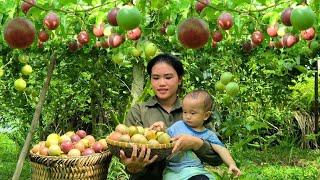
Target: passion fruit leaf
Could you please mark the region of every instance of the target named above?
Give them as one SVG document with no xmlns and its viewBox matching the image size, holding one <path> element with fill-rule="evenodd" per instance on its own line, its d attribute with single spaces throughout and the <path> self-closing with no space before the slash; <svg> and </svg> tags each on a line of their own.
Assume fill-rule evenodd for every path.
<svg viewBox="0 0 320 180">
<path fill-rule="evenodd" d="M 38 8 L 32 7 L 31 7 L 27 13 L 27 17 L 28 17 L 34 20 L 41 19 L 43 19 L 45 15 L 44 11 Z"/>
<path fill-rule="evenodd" d="M 77 0 L 60 0 L 60 2 L 62 5 L 75 4 L 77 3 Z"/>
<path fill-rule="evenodd" d="M 101 0 L 92 0 L 91 4 L 94 6 L 101 5 Z"/>
<path fill-rule="evenodd" d="M 303 66 L 299 65 L 294 65 L 296 66 L 292 66 L 298 70 L 303 73 L 307 73 L 308 70 Z"/>
<path fill-rule="evenodd" d="M 92 4 L 92 0 L 82 0 L 88 4 Z"/>
<path fill-rule="evenodd" d="M 101 22 L 105 21 L 107 16 L 106 17 L 105 12 L 101 11 L 99 11 L 96 16 L 96 19 L 95 23 L 98 24 L 103 23 Z"/>
<path fill-rule="evenodd" d="M 219 15 L 219 11 L 217 11 L 210 7 L 206 7 L 201 11 L 200 15 L 201 17 L 207 19 L 209 23 L 210 22 L 216 22 L 216 20 Z"/>
</svg>

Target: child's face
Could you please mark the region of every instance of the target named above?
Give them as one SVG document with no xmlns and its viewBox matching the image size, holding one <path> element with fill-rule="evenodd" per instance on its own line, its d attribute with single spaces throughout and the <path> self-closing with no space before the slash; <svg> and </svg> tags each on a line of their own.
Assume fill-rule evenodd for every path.
<svg viewBox="0 0 320 180">
<path fill-rule="evenodd" d="M 202 130 L 204 126 L 203 125 L 204 121 L 208 119 L 210 115 L 210 111 L 206 111 L 205 112 L 203 99 L 199 97 L 200 98 L 193 99 L 195 98 L 186 97 L 188 98 L 184 98 L 182 105 L 183 113 L 183 119 L 185 123 L 191 127 L 196 130 Z"/>
</svg>

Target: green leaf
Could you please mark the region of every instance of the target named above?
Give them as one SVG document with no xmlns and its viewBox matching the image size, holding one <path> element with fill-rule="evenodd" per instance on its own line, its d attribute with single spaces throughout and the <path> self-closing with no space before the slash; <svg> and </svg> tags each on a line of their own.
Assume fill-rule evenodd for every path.
<svg viewBox="0 0 320 180">
<path fill-rule="evenodd" d="M 234 8 L 238 7 L 238 6 L 246 3 L 249 4 L 251 3 L 251 0 L 235 0 L 233 1 L 227 1 L 227 7 L 230 8 Z"/>
<path fill-rule="evenodd" d="M 95 22 L 97 25 L 104 21 L 106 18 L 106 13 L 101 11 L 99 11 L 96 17 L 96 22 Z"/>
<path fill-rule="evenodd" d="M 60 3 L 62 6 L 70 4 L 77 4 L 77 0 L 60 0 Z"/>
<path fill-rule="evenodd" d="M 263 5 L 265 5 L 266 4 L 266 0 L 256 0 Z"/>
<path fill-rule="evenodd" d="M 209 22 L 211 23 L 211 22 L 215 23 L 219 14 L 219 11 L 217 11 L 210 7 L 207 7 L 203 9 L 200 15 L 200 16 L 204 18 Z"/>
<path fill-rule="evenodd" d="M 62 16 L 61 19 L 60 23 L 61 22 L 60 24 L 62 33 L 65 37 L 67 31 L 68 25 L 66 16 Z"/>
<path fill-rule="evenodd" d="M 41 19 L 43 12 L 44 11 L 40 9 L 35 7 L 34 7 L 30 8 L 30 9 L 27 14 L 28 17 L 34 20 Z"/>
<path fill-rule="evenodd" d="M 101 0 L 92 0 L 91 4 L 94 6 L 101 5 Z"/>
<path fill-rule="evenodd" d="M 16 2 L 12 0 L 11 1 L 5 0 L 1 0 L 0 3 L 0 7 L 2 12 L 5 12 L 14 11 L 14 10 L 16 7 Z"/>
<path fill-rule="evenodd" d="M 305 0 L 295 0 L 297 4 L 299 4 L 303 2 Z"/>
<path fill-rule="evenodd" d="M 307 73 L 309 71 L 303 66 L 299 65 L 295 65 L 294 68 L 296 68 L 298 70 L 303 73 Z"/>
<path fill-rule="evenodd" d="M 156 9 L 160 9 L 158 8 L 164 7 L 162 6 L 166 3 L 162 0 L 152 0 L 150 1 L 151 7 L 151 8 Z"/>
<path fill-rule="evenodd" d="M 84 0 L 84 2 L 86 2 L 88 4 L 92 4 L 92 0 Z"/>
<path fill-rule="evenodd" d="M 276 23 L 279 19 L 280 17 L 278 12 L 273 11 L 268 13 L 267 13 L 262 17 L 263 21 L 269 21 L 269 24 L 272 25 Z"/>
</svg>

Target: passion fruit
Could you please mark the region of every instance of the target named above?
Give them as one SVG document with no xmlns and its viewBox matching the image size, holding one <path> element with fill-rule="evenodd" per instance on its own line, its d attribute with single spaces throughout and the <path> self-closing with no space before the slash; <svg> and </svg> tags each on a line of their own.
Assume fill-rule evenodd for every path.
<svg viewBox="0 0 320 180">
<path fill-rule="evenodd" d="M 290 18 L 292 26 L 300 30 L 305 30 L 311 27 L 312 27 L 316 20 L 316 16 L 315 14 L 310 7 L 300 5 L 298 6 L 292 10 L 292 12 Z"/>
<path fill-rule="evenodd" d="M 123 6 L 125 7 L 121 8 L 117 14 L 116 18 L 118 26 L 119 26 L 126 30 L 131 30 L 139 26 L 140 23 L 142 19 L 142 17 L 139 10 L 136 7 L 132 6 Z"/>
<path fill-rule="evenodd" d="M 203 20 L 199 18 L 193 17 L 184 21 L 179 25 L 178 30 L 178 38 L 181 43 L 182 44 L 186 47 L 195 49 L 203 47 L 208 41 L 210 34 L 209 27 L 207 23 Z"/>
<path fill-rule="evenodd" d="M 4 29 L 4 38 L 5 40 L 11 48 L 19 48 L 23 49 L 29 47 L 33 42 L 35 38 L 36 30 L 34 25 L 31 21 L 27 19 L 22 17 L 18 17 L 13 19 L 8 22 Z"/>
</svg>

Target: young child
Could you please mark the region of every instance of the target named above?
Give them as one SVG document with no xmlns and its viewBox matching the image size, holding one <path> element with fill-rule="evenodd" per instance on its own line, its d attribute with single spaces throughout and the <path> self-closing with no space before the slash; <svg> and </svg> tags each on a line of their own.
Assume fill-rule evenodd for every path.
<svg viewBox="0 0 320 180">
<path fill-rule="evenodd" d="M 180 135 L 190 135 L 198 137 L 202 139 L 210 142 L 215 152 L 217 152 L 226 165 L 228 165 L 230 172 L 237 176 L 241 175 L 241 172 L 236 165 L 228 150 L 224 146 L 222 142 L 218 138 L 214 132 L 208 129 L 203 125 L 210 121 L 211 110 L 213 105 L 213 101 L 211 97 L 207 91 L 201 90 L 196 90 L 187 94 L 184 98 L 182 103 L 183 115 L 183 120 L 177 121 L 167 129 L 167 133 L 173 138 Z M 176 180 L 199 179 L 215 179 L 214 176 L 204 169 L 204 167 L 200 160 L 197 156 L 193 151 L 189 150 L 190 151 L 181 151 L 173 155 L 167 159 L 167 164 L 165 169 L 163 173 L 163 180 Z M 153 124 L 151 128 L 158 130 L 164 128 L 163 122 L 160 121 Z"/>
</svg>

